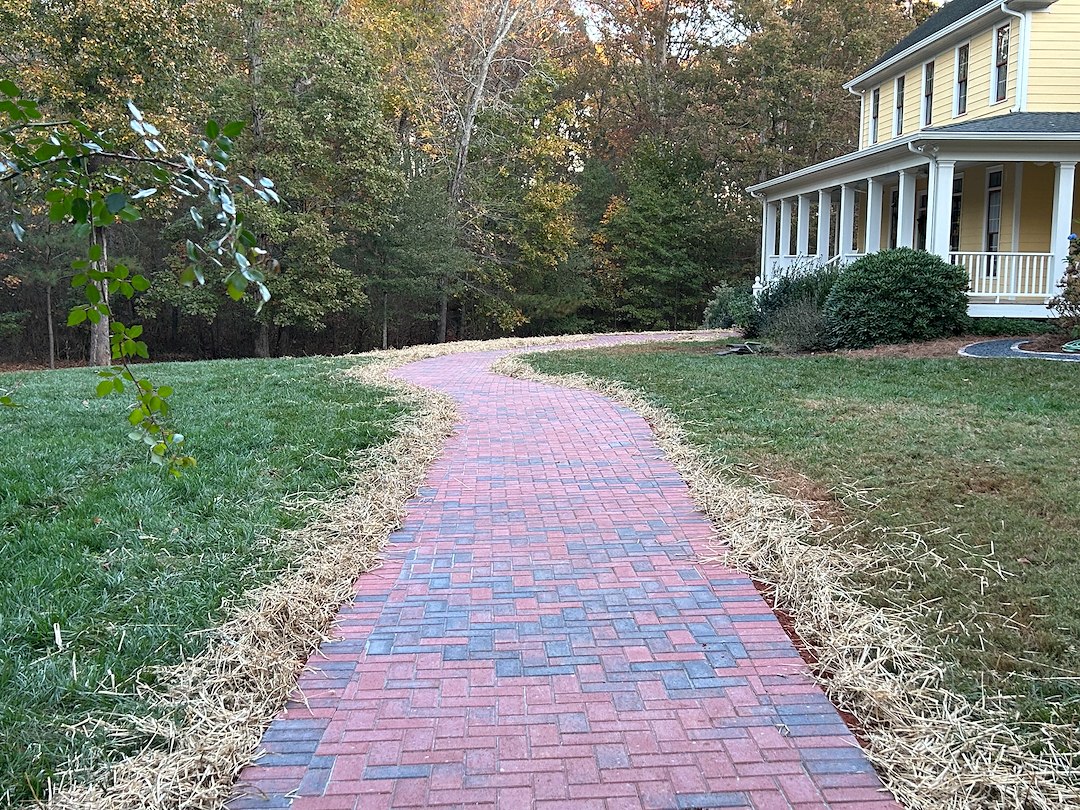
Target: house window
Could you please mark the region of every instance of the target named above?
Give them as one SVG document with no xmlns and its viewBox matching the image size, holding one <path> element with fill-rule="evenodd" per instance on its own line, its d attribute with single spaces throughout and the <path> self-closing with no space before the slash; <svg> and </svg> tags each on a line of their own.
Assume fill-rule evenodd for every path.
<svg viewBox="0 0 1080 810">
<path fill-rule="evenodd" d="M 889 249 L 896 249 L 898 245 L 899 204 L 899 188 L 892 190 L 890 197 L 890 224 Z"/>
<path fill-rule="evenodd" d="M 895 90 L 894 132 L 896 136 L 902 135 L 903 131 L 904 100 L 905 86 L 905 77 L 901 76 L 896 79 Z"/>
<path fill-rule="evenodd" d="M 955 177 L 953 181 L 951 213 L 950 224 L 950 251 L 955 252 L 960 251 L 960 232 L 962 207 L 963 181 L 963 177 Z"/>
<path fill-rule="evenodd" d="M 915 231 L 915 247 L 919 250 L 926 250 L 927 246 L 928 204 L 928 196 L 925 192 L 918 196 L 918 203 L 916 215 Z"/>
<path fill-rule="evenodd" d="M 985 243 L 987 252 L 998 252 L 1000 247 L 1000 236 L 1002 205 L 1002 192 L 1003 172 L 1000 168 L 988 172 L 987 179 L 987 206 Z M 996 274 L 996 261 L 987 264 L 987 275 Z"/>
<path fill-rule="evenodd" d="M 932 110 L 933 104 L 935 64 L 932 60 L 924 65 L 923 98 L 923 125 L 927 126 L 931 125 L 933 119 Z"/>
<path fill-rule="evenodd" d="M 1010 27 L 1006 25 L 997 29 L 995 39 L 994 101 L 999 102 L 1006 100 L 1007 90 Z"/>
<path fill-rule="evenodd" d="M 967 107 L 968 75 L 969 59 L 969 45 L 966 44 L 959 47 L 957 51 L 956 86 L 956 115 L 965 115 Z"/>
<path fill-rule="evenodd" d="M 879 135 L 880 90 L 880 88 L 875 88 L 872 93 L 870 131 L 870 143 L 877 143 Z"/>
</svg>

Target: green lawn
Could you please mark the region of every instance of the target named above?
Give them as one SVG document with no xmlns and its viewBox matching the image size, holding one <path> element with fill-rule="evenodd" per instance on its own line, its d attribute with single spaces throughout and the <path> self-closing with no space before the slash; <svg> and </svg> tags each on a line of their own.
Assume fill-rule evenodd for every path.
<svg viewBox="0 0 1080 810">
<path fill-rule="evenodd" d="M 328 495 L 342 483 L 350 453 L 388 440 L 402 407 L 386 400 L 383 393 L 341 381 L 335 373 L 356 361 L 305 359 L 164 364 L 147 368 L 152 379 L 175 386 L 173 421 L 188 437 L 187 448 L 198 458 L 198 467 L 176 482 L 145 462 L 143 452 L 126 438 L 125 399 L 94 399 L 94 372 L 83 370 L 0 375 L 0 394 L 21 381 L 16 397 L 23 407 L 0 410 L 0 804 L 41 795 L 48 775 L 76 760 L 92 766 L 123 753 L 100 734 L 71 733 L 63 729 L 87 718 L 148 711 L 133 694 L 135 683 L 153 681 L 152 667 L 177 663 L 200 650 L 204 636 L 196 633 L 221 621 L 224 603 L 271 579 L 289 560 L 290 550 L 275 540 L 280 529 L 300 524 L 309 517 L 283 508 L 282 500 L 295 493 Z M 54 625 L 59 631 L 63 649 L 57 647 Z"/>
<path fill-rule="evenodd" d="M 778 488 L 824 498 L 823 510 L 866 522 L 855 534 L 861 542 L 880 543 L 880 528 L 913 527 L 954 569 L 928 567 L 926 581 L 898 582 L 867 574 L 882 598 L 933 602 L 933 621 L 927 621 L 926 637 L 957 665 L 953 685 L 975 695 L 985 672 L 988 685 L 1021 696 L 1015 705 L 1022 719 L 1040 721 L 1059 709 L 1066 721 L 1080 724 L 1080 481 L 1076 456 L 1080 431 L 1080 366 L 1036 361 L 905 360 L 840 358 L 716 357 L 697 349 L 665 347 L 657 350 L 625 349 L 533 355 L 528 362 L 547 373 L 581 372 L 617 380 L 640 390 L 680 418 L 693 440 L 713 454 L 776 479 Z M 980 558 L 991 552 L 1009 574 L 1003 581 L 984 567 Z M 838 495 L 855 489 L 881 504 L 876 508 Z M 981 568 L 986 577 L 962 569 Z"/>
</svg>

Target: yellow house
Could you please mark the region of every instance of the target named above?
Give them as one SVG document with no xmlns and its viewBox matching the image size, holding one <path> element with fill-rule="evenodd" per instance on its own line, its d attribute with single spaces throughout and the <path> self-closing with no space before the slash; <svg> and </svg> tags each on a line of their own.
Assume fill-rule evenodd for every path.
<svg viewBox="0 0 1080 810">
<path fill-rule="evenodd" d="M 751 187 L 749 191 L 763 202 L 762 261 L 756 289 L 768 284 L 778 273 L 813 262 L 847 262 L 865 253 L 893 247 L 923 248 L 969 270 L 971 316 L 1050 317 L 1046 305 L 1063 273 L 1080 189 L 1074 182 L 1075 165 L 1080 158 L 1080 0 L 952 0 L 845 87 L 862 100 L 859 150 Z"/>
</svg>

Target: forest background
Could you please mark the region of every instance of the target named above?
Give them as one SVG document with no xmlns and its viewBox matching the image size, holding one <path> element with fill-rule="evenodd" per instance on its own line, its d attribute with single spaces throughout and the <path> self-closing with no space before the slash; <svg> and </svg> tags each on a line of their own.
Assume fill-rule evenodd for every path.
<svg viewBox="0 0 1080 810">
<path fill-rule="evenodd" d="M 115 304 L 126 323 L 141 322 L 157 359 L 338 353 L 443 340 L 590 331 L 697 327 L 714 284 L 748 284 L 756 266 L 761 206 L 744 192 L 746 185 L 855 149 L 859 102 L 841 86 L 935 9 L 928 1 L 862 0 L 245 0 L 0 0 L 0 74 L 14 81 L 52 119 L 79 118 L 96 129 L 127 132 L 129 99 L 161 130 L 167 145 L 197 142 L 208 119 L 246 122 L 231 165 L 241 173 L 274 178 L 282 205 L 251 205 L 246 222 L 280 265 L 268 282 L 273 298 L 258 312 L 253 301 L 232 301 L 221 283 L 185 290 L 179 281 L 194 220 L 187 208 L 151 200 L 141 220 L 111 228 L 110 256 L 152 280 L 148 293 Z M 81 362 L 88 356 L 87 326 L 64 328 L 66 314 L 82 293 L 71 288 L 71 262 L 86 254 L 67 226 L 49 223 L 47 212 L 0 188 L 0 202 L 27 226 L 24 241 L 0 235 L 0 360 Z"/>
</svg>

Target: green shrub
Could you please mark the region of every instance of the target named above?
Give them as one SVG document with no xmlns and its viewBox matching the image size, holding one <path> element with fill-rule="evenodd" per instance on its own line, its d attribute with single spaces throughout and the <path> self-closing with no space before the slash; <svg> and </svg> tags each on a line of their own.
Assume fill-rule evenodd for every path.
<svg viewBox="0 0 1080 810">
<path fill-rule="evenodd" d="M 733 326 L 743 327 L 746 321 L 747 313 L 753 306 L 751 289 L 747 287 L 734 287 L 725 281 L 713 288 L 712 297 L 705 309 L 703 325 L 705 329 L 727 329 Z"/>
<path fill-rule="evenodd" d="M 947 263 L 936 255 L 906 248 L 867 255 L 849 265 L 833 287 L 824 306 L 825 319 L 832 346 L 850 348 L 932 339 L 960 333 L 971 327 L 967 312 L 968 275 L 964 269 Z"/>
<path fill-rule="evenodd" d="M 829 347 L 829 338 L 822 307 L 808 295 L 790 300 L 767 314 L 762 327 L 762 336 L 770 343 L 779 348 L 794 352 L 802 352 L 820 350 Z"/>
<path fill-rule="evenodd" d="M 1039 320 L 996 317 L 978 317 L 972 319 L 970 332 L 975 335 L 991 337 L 998 336 L 1049 334 L 1059 331 L 1059 326 L 1053 319 Z"/>
<path fill-rule="evenodd" d="M 769 328 L 776 329 L 783 312 L 796 305 L 792 313 L 805 311 L 804 302 L 822 308 L 833 286 L 843 270 L 835 265 L 812 264 L 797 265 L 783 272 L 766 287 L 753 302 L 753 311 L 743 327 L 747 337 L 763 336 Z"/>
</svg>

